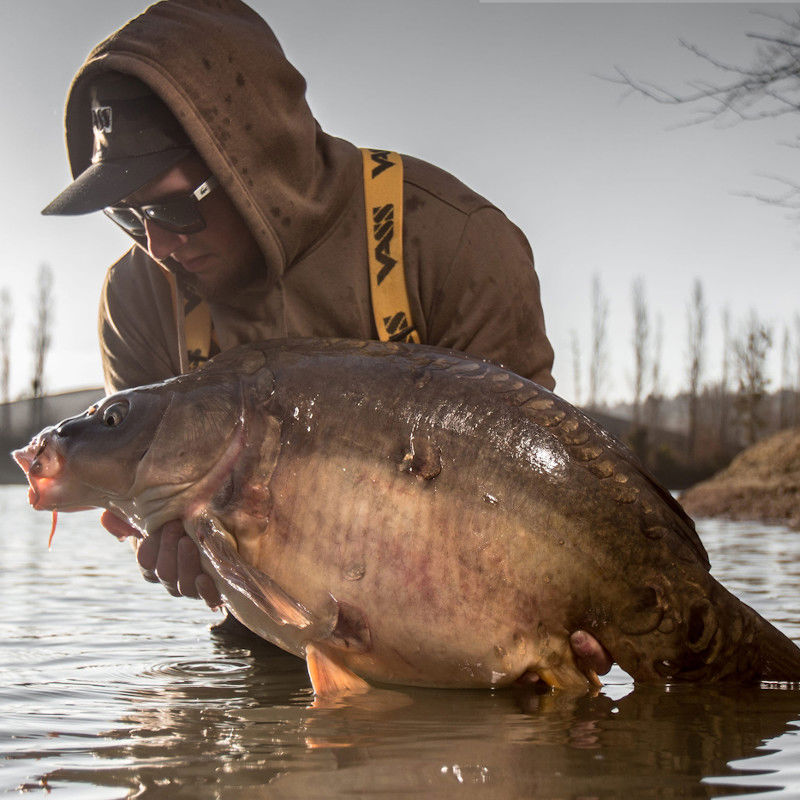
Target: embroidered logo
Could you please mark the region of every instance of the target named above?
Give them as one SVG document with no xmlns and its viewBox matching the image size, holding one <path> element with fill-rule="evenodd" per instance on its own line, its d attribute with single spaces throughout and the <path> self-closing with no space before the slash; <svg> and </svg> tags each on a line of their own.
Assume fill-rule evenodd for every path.
<svg viewBox="0 0 800 800">
<path fill-rule="evenodd" d="M 111 133 L 113 120 L 112 109 L 110 106 L 101 106 L 92 109 L 92 120 L 93 128 L 98 131 L 104 133 Z"/>
</svg>

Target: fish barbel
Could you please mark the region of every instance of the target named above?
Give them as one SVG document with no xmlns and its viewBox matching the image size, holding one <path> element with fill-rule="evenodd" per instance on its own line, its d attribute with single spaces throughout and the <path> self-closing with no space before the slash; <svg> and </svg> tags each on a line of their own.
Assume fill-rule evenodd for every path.
<svg viewBox="0 0 800 800">
<path fill-rule="evenodd" d="M 149 534 L 171 519 L 181 519 L 231 612 L 253 631 L 306 660 L 316 692 L 357 691 L 368 681 L 443 687 L 492 687 L 535 676 L 556 687 L 585 691 L 590 681 L 575 663 L 568 636 L 579 628 L 590 632 L 637 682 L 800 680 L 800 651 L 790 640 L 716 581 L 692 520 L 625 447 L 563 399 L 505 369 L 449 351 L 417 345 L 312 339 L 271 341 L 226 351 L 200 370 L 164 382 L 111 395 L 84 413 L 46 429 L 14 456 L 29 478 L 31 504 L 40 509 L 107 508 Z"/>
</svg>

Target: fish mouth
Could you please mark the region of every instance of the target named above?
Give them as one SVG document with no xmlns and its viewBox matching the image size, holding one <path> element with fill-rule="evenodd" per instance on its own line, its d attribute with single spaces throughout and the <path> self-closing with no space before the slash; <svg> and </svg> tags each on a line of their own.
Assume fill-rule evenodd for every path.
<svg viewBox="0 0 800 800">
<path fill-rule="evenodd" d="M 84 510 L 90 506 L 72 504 L 67 496 L 68 488 L 64 475 L 65 456 L 53 428 L 44 430 L 25 447 L 14 451 L 10 454 L 25 474 L 29 484 L 28 497 L 29 504 L 36 510 L 53 510 L 58 509 L 68 511 Z"/>
<path fill-rule="evenodd" d="M 53 495 L 58 483 L 57 479 L 62 471 L 64 457 L 55 444 L 51 431 L 46 431 L 31 441 L 26 447 L 12 452 L 12 457 L 25 474 L 29 484 L 28 499 L 31 506 L 37 510 L 50 509 L 54 508 Z"/>
</svg>

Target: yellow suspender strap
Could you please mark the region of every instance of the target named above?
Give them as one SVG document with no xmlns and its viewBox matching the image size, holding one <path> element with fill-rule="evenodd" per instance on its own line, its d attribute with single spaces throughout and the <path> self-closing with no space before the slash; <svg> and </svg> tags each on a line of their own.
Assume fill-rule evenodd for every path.
<svg viewBox="0 0 800 800">
<path fill-rule="evenodd" d="M 362 149 L 365 198 L 365 205 L 371 300 L 380 341 L 405 341 L 419 343 L 420 339 L 412 318 L 406 285 L 403 258 L 403 167 L 401 157 L 396 153 L 384 150 Z M 212 321 L 208 304 L 196 297 L 185 298 L 179 289 L 174 274 L 167 272 L 177 324 L 178 339 L 181 343 L 180 364 L 182 373 L 193 370 L 208 360 L 212 345 Z"/>
<path fill-rule="evenodd" d="M 401 157 L 396 153 L 384 150 L 362 149 L 365 199 L 365 209 L 372 308 L 380 341 L 404 341 L 420 343 L 420 339 L 412 318 L 406 285 L 403 258 L 403 167 Z"/>
<path fill-rule="evenodd" d="M 207 361 L 211 352 L 212 336 L 212 323 L 210 309 L 207 303 L 195 297 L 185 298 L 178 288 L 176 279 L 173 273 L 167 272 L 173 303 L 173 309 L 177 323 L 177 329 L 180 346 L 180 368 L 182 373 L 190 372 Z"/>
</svg>

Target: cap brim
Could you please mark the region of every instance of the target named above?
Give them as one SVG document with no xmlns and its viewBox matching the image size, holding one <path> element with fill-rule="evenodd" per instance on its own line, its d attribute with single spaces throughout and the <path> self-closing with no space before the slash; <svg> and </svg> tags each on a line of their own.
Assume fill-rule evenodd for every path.
<svg viewBox="0 0 800 800">
<path fill-rule="evenodd" d="M 117 203 L 169 169 L 192 152 L 191 148 L 180 147 L 125 159 L 109 160 L 102 160 L 92 164 L 49 204 L 40 213 L 47 215 L 78 215 L 97 211 Z"/>
</svg>

